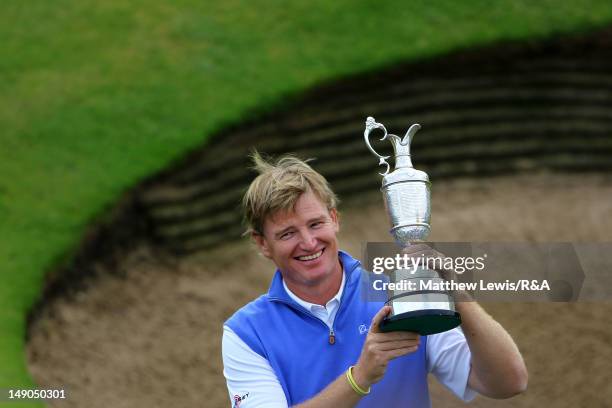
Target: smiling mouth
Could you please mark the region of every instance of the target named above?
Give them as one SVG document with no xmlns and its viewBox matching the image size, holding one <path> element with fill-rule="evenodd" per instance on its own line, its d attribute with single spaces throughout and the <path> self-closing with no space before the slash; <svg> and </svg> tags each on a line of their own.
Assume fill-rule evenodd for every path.
<svg viewBox="0 0 612 408">
<path fill-rule="evenodd" d="M 318 252 L 311 255 L 296 257 L 295 259 L 299 260 L 300 261 L 309 261 L 314 260 L 320 257 L 322 254 L 324 250 L 323 248 L 322 250 L 318 251 Z"/>
</svg>

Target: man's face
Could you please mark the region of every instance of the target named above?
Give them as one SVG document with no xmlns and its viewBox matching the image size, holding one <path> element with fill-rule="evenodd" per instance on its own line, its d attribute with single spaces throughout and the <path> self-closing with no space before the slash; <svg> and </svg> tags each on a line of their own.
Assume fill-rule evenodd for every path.
<svg viewBox="0 0 612 408">
<path fill-rule="evenodd" d="M 281 272 L 289 288 L 312 287 L 328 282 L 335 272 L 342 271 L 338 257 L 338 247 L 336 235 L 339 229 L 336 209 L 329 210 L 311 191 L 301 195 L 297 201 L 293 211 L 276 213 L 265 220 L 263 228 L 263 235 L 253 235 L 262 253 L 274 262 Z"/>
</svg>

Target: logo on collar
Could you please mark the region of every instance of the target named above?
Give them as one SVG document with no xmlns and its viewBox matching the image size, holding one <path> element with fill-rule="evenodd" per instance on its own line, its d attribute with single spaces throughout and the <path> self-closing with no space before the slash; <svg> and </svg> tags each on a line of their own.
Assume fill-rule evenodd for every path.
<svg viewBox="0 0 612 408">
<path fill-rule="evenodd" d="M 361 324 L 358 328 L 360 334 L 362 335 L 368 332 L 368 328 L 365 324 Z"/>
</svg>

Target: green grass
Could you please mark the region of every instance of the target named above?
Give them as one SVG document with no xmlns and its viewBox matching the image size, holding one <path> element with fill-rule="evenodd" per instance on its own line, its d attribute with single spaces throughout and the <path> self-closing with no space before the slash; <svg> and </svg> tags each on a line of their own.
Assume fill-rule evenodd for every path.
<svg viewBox="0 0 612 408">
<path fill-rule="evenodd" d="M 612 8 L 607 1 L 440 1 L 383 2 L 379 1 L 321 0 L 299 2 L 227 0 L 223 2 L 179 0 L 173 2 L 109 0 L 102 1 L 70 0 L 20 2 L 8 0 L 0 8 L 0 225 L 0 386 L 32 385 L 23 359 L 24 316 L 39 294 L 44 274 L 74 249 L 86 226 L 114 202 L 120 193 L 206 139 L 213 132 L 244 117 L 246 112 L 272 110 L 287 98 L 326 80 L 375 69 L 400 61 L 414 60 L 495 41 L 541 37 L 606 25 L 612 21 Z"/>
</svg>

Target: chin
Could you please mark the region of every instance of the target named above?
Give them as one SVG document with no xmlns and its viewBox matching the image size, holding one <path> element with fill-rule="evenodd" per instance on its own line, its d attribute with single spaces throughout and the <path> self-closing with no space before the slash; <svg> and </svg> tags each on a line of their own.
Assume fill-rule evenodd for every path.
<svg viewBox="0 0 612 408">
<path fill-rule="evenodd" d="M 311 279 L 313 279 L 320 280 L 328 277 L 332 275 L 335 269 L 333 264 L 329 263 L 324 264 L 326 265 L 322 265 L 314 269 L 307 271 L 306 272 L 307 275 L 311 277 Z"/>
</svg>

